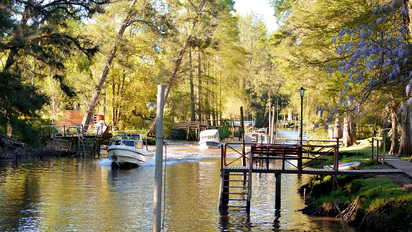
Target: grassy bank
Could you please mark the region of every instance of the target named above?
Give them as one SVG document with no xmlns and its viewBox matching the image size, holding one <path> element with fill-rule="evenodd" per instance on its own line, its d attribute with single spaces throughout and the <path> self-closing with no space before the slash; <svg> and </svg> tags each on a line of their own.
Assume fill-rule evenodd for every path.
<svg viewBox="0 0 412 232">
<path fill-rule="evenodd" d="M 310 199 L 306 213 L 317 216 L 334 216 L 343 217 L 347 223 L 361 231 L 412 231 L 412 195 L 393 182 L 388 178 L 353 179 L 349 177 L 341 178 L 337 178 L 341 188 L 336 188 L 332 190 L 332 184 L 335 180 L 329 176 L 321 179 L 313 179 L 311 182 Z"/>
<path fill-rule="evenodd" d="M 307 202 L 308 206 L 303 212 L 309 214 L 319 216 L 333 216 L 342 217 L 349 225 L 354 227 L 361 231 L 412 231 L 412 194 L 397 184 L 387 177 L 360 179 L 356 179 L 355 177 L 343 176 L 337 178 L 329 176 L 318 178 L 312 178 L 310 183 L 305 186 L 310 192 Z M 371 146 L 367 139 L 357 145 L 348 148 L 340 149 L 340 161 L 343 163 L 358 161 L 362 161 L 362 168 L 370 168 L 371 165 L 380 165 L 377 161 L 371 161 L 371 155 L 372 151 Z M 325 162 L 332 163 L 333 157 L 332 159 Z"/>
<path fill-rule="evenodd" d="M 372 151 L 372 147 L 369 138 L 364 140 L 359 140 L 357 144 L 350 147 L 339 148 L 339 159 L 340 163 L 348 163 L 356 161 L 361 161 L 361 168 L 366 168 L 373 165 L 380 164 L 376 160 L 372 160 L 371 157 Z M 318 161 L 312 164 L 312 167 L 318 168 L 322 168 L 326 164 L 332 165 L 334 157 L 329 155 L 330 156 L 322 157 L 323 161 Z M 379 154 L 382 154 L 383 150 L 379 150 Z M 386 149 L 386 154 L 388 151 Z M 376 154 L 376 147 L 375 152 Z"/>
</svg>

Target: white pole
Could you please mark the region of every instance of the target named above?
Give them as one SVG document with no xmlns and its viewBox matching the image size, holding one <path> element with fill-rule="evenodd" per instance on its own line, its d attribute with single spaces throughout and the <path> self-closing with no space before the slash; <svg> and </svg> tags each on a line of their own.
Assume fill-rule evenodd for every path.
<svg viewBox="0 0 412 232">
<path fill-rule="evenodd" d="M 307 125 L 306 124 L 307 128 L 307 130 L 306 137 L 308 141 L 309 138 L 309 129 L 308 124 L 309 120 L 308 120 L 309 104 L 309 91 L 310 79 L 308 79 L 308 83 L 307 94 L 307 117 L 306 121 Z"/>
<path fill-rule="evenodd" d="M 269 94 L 269 103 L 268 118 L 268 127 L 269 139 L 269 143 L 271 143 L 272 139 L 272 133 L 271 129 L 272 131 L 271 122 L 272 122 L 271 117 L 271 108 L 272 106 L 270 96 Z"/>
<path fill-rule="evenodd" d="M 278 127 L 279 127 L 278 122 L 279 116 L 279 112 L 278 97 L 276 100 L 276 125 L 275 129 L 276 127 L 275 132 L 276 132 L 275 136 L 275 139 L 277 139 Z"/>
<path fill-rule="evenodd" d="M 272 116 L 271 131 L 271 139 L 270 143 L 273 144 L 275 140 L 274 138 L 275 138 L 274 134 L 274 130 L 275 114 L 275 106 L 273 106 L 272 109 Z"/>
<path fill-rule="evenodd" d="M 162 165 L 163 159 L 162 161 L 163 149 L 163 115 L 164 101 L 164 97 L 165 85 L 158 85 L 157 102 L 156 125 L 156 147 L 155 170 L 155 177 L 154 200 L 154 206 L 153 217 L 154 221 L 153 228 L 153 232 L 157 232 L 161 231 L 161 204 L 162 182 L 162 173 L 163 169 Z"/>
</svg>

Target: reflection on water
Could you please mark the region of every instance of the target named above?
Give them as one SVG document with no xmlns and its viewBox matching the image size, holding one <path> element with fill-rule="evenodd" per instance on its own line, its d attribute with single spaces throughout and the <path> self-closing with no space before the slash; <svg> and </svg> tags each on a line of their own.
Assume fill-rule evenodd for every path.
<svg viewBox="0 0 412 232">
<path fill-rule="evenodd" d="M 132 169 L 112 169 L 108 159 L 93 160 L 87 159 L 54 158 L 43 160 L 28 160 L 17 164 L 12 162 L 0 163 L 0 231 L 152 231 L 153 221 L 154 162 Z M 170 142 L 166 149 L 166 167 L 164 171 L 165 188 L 162 205 L 164 231 L 285 231 L 289 230 L 300 231 L 342 231 L 340 221 L 317 220 L 303 214 L 298 210 L 304 207 L 303 200 L 297 190 L 307 177 L 303 176 L 301 181 L 296 175 L 282 175 L 282 197 L 280 218 L 274 216 L 275 179 L 273 174 L 253 174 L 253 192 L 250 215 L 240 212 L 219 213 L 218 207 L 220 180 L 220 149 L 200 150 L 195 143 L 174 143 Z"/>
</svg>

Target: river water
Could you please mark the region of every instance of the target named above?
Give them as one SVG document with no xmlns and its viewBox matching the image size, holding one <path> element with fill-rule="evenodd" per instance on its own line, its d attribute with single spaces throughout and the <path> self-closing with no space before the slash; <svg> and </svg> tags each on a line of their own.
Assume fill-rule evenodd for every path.
<svg viewBox="0 0 412 232">
<path fill-rule="evenodd" d="M 41 160 L 37 159 L 14 162 L 0 162 L 0 231 L 151 231 L 153 223 L 153 200 L 155 168 L 154 161 L 132 169 L 112 169 L 109 161 L 105 158 L 94 160 L 87 158 L 48 158 Z M 220 181 L 220 149 L 200 150 L 195 143 L 173 141 L 169 141 L 164 151 L 166 155 L 163 174 L 164 186 L 162 205 L 162 231 L 343 231 L 343 226 L 339 220 L 332 218 L 317 218 L 302 214 L 299 210 L 305 207 L 302 197 L 297 193 L 297 189 L 309 178 L 305 175 L 300 179 L 294 174 L 282 174 L 282 197 L 280 217 L 275 221 L 275 179 L 274 174 L 253 174 L 253 191 L 250 215 L 243 212 L 230 212 L 222 215 L 218 209 Z"/>
</svg>

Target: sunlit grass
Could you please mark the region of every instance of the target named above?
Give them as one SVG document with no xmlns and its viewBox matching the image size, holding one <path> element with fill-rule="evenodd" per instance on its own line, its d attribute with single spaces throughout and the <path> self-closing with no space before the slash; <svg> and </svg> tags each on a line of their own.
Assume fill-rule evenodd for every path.
<svg viewBox="0 0 412 232">
<path fill-rule="evenodd" d="M 348 163 L 357 161 L 361 161 L 362 164 L 360 168 L 366 168 L 375 165 L 380 164 L 376 159 L 372 159 L 372 148 L 371 139 L 366 139 L 362 140 L 358 140 L 356 144 L 349 147 L 343 147 L 339 148 L 339 163 Z M 334 159 L 333 155 L 329 155 L 322 158 L 324 162 L 318 161 L 310 165 L 315 168 L 322 168 L 325 164 L 332 165 Z M 384 153 L 381 147 L 379 151 L 380 156 Z M 385 152 L 387 155 L 388 151 L 389 145 L 386 145 L 386 150 Z M 376 143 L 373 151 L 376 153 Z M 404 159 L 408 160 L 407 158 Z"/>
</svg>

